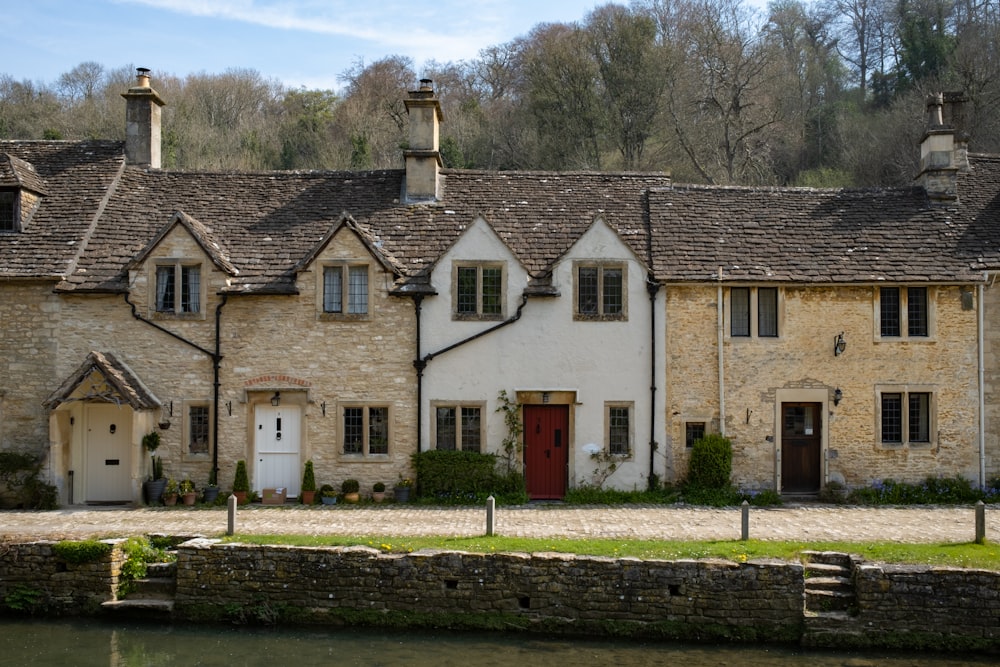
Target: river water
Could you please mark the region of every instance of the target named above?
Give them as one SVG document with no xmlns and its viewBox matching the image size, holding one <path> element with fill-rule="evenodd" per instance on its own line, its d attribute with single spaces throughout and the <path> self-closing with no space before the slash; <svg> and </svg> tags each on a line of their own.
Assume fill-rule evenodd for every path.
<svg viewBox="0 0 1000 667">
<path fill-rule="evenodd" d="M 22 666 L 127 667 L 215 666 L 276 667 L 312 665 L 447 667 L 573 667 L 577 665 L 632 667 L 651 665 L 774 667 L 949 667 L 998 664 L 997 657 L 927 653 L 810 651 L 780 647 L 711 646 L 670 643 L 547 638 L 521 634 L 473 634 L 436 631 L 418 632 L 385 631 L 351 628 L 295 629 L 251 629 L 238 627 L 106 623 L 92 620 L 22 620 L 0 617 L 0 665 Z"/>
</svg>

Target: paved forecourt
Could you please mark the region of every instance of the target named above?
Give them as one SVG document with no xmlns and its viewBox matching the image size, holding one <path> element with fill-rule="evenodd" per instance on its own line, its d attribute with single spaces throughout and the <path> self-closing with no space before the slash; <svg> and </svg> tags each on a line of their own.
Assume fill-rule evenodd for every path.
<svg viewBox="0 0 1000 667">
<path fill-rule="evenodd" d="M 565 506 L 557 503 L 496 508 L 494 534 L 515 537 L 539 537 L 692 540 L 738 540 L 741 535 L 741 509 L 676 506 Z M 751 539 L 806 541 L 884 541 L 938 543 L 971 542 L 975 537 L 974 507 L 850 507 L 806 504 L 748 510 Z M 250 506 L 237 511 L 236 532 L 248 534 L 291 534 L 390 537 L 425 536 L 476 536 L 486 534 L 486 507 L 439 508 L 410 505 L 305 507 L 290 504 L 282 507 Z M 55 539 L 153 534 L 218 536 L 226 533 L 228 517 L 225 508 L 201 509 L 168 508 L 73 507 L 52 511 L 0 511 L 0 540 Z M 986 507 L 986 540 L 1000 543 L 1000 508 Z"/>
</svg>

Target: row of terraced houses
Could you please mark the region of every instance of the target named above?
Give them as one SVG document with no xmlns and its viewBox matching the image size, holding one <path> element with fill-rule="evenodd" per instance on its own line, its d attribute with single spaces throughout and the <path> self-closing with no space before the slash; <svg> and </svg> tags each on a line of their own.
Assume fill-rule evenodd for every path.
<svg viewBox="0 0 1000 667">
<path fill-rule="evenodd" d="M 160 168 L 161 100 L 143 69 L 125 97 L 126 141 L 0 141 L 0 449 L 39 453 L 63 504 L 138 501 L 151 464 L 141 438 L 156 430 L 167 475 L 205 484 L 214 468 L 225 489 L 239 459 L 247 460 L 253 488 L 284 487 L 297 496 L 305 460 L 313 460 L 320 483 L 356 478 L 366 485 L 413 476 L 411 453 L 439 448 L 499 453 L 507 435 L 500 395 L 515 403 L 524 429 L 517 458 L 532 498 L 561 498 L 570 487 L 593 483 L 605 459 L 619 464 L 604 486 L 630 489 L 683 478 L 692 442 L 706 433 L 721 432 L 734 443 L 733 482 L 745 489 L 773 489 L 786 494 L 816 493 L 832 481 L 856 487 L 887 478 L 906 480 L 961 475 L 980 485 L 1000 472 L 1000 395 L 997 390 L 1000 300 L 994 284 L 1000 263 L 1000 158 L 969 153 L 955 94 L 932 98 L 914 187 L 858 190 L 680 185 L 657 173 L 486 172 L 443 168 L 438 148 L 442 111 L 429 80 L 407 95 L 410 134 L 401 169 L 358 172 L 175 172 Z"/>
</svg>

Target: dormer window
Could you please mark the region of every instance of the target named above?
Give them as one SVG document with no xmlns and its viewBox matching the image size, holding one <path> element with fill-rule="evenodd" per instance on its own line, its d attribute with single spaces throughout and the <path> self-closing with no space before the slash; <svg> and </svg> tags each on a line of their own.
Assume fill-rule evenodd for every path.
<svg viewBox="0 0 1000 667">
<path fill-rule="evenodd" d="M 155 309 L 158 313 L 178 315 L 185 314 L 196 314 L 201 312 L 201 285 L 200 266 L 196 264 L 190 265 L 178 262 L 167 264 L 160 264 L 156 265 Z"/>
<path fill-rule="evenodd" d="M 20 232 L 19 218 L 17 211 L 17 193 L 12 190 L 0 190 L 0 233 L 5 232 Z"/>
</svg>

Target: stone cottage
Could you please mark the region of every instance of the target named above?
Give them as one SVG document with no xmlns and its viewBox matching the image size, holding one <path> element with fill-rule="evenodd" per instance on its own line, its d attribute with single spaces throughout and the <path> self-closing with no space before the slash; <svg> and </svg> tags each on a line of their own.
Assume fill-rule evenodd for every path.
<svg viewBox="0 0 1000 667">
<path fill-rule="evenodd" d="M 151 463 L 141 438 L 158 431 L 166 473 L 204 485 L 215 470 L 223 488 L 231 483 L 236 460 L 247 460 L 254 489 L 282 486 L 297 496 L 304 460 L 313 459 L 320 484 L 355 477 L 365 486 L 412 475 L 410 454 L 436 447 L 510 454 L 534 498 L 560 498 L 570 487 L 597 482 L 624 489 L 683 478 L 690 444 L 704 433 L 721 431 L 734 440 L 734 481 L 744 487 L 812 494 L 832 480 L 858 486 L 879 479 L 962 475 L 978 483 L 999 472 L 995 349 L 1000 337 L 992 274 L 1000 265 L 994 222 L 1000 186 L 1000 159 L 966 154 L 962 132 L 944 121 L 944 102 L 933 102 L 921 177 L 912 189 L 835 190 L 678 186 L 663 174 L 496 172 L 443 169 L 437 148 L 442 112 L 429 80 L 409 94 L 410 139 L 403 169 L 361 172 L 189 173 L 163 170 L 160 161 L 160 98 L 142 69 L 126 98 L 126 142 L 0 141 L 0 442 L 0 448 L 41 452 L 64 503 L 137 501 Z M 513 453 L 505 450 L 504 396 L 523 422 L 524 434 Z"/>
</svg>

